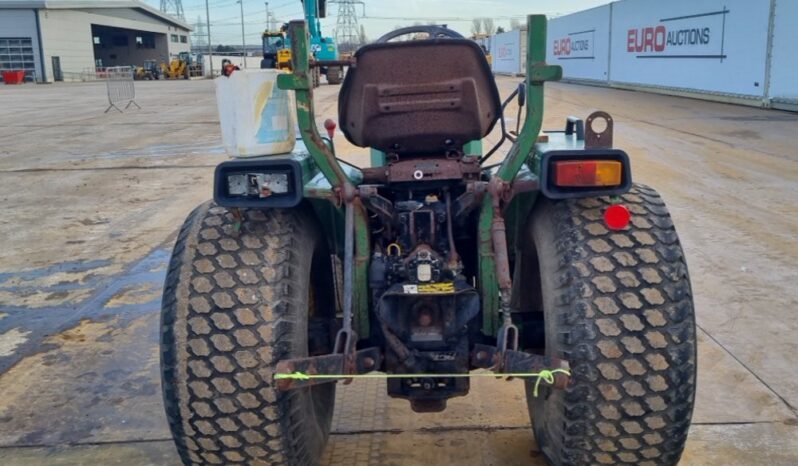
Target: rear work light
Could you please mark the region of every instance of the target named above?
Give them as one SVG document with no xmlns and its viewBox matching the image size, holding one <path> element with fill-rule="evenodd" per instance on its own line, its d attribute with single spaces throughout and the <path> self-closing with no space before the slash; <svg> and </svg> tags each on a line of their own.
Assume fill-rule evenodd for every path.
<svg viewBox="0 0 798 466">
<path fill-rule="evenodd" d="M 300 164 L 293 160 L 271 156 L 248 159 L 236 159 L 221 163 L 216 169 L 214 184 L 214 198 L 217 204 L 224 207 L 287 208 L 296 206 L 303 198 L 302 170 Z"/>
<path fill-rule="evenodd" d="M 545 196 L 552 199 L 558 199 L 615 195 L 619 195 L 628 191 L 631 186 L 631 170 L 628 156 L 625 152 L 618 150 L 583 150 L 579 151 L 550 151 L 542 155 L 541 188 Z"/>
</svg>

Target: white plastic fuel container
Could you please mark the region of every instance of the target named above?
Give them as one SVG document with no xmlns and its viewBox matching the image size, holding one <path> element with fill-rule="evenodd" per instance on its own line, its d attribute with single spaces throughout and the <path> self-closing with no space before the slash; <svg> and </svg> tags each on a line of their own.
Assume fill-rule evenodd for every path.
<svg viewBox="0 0 798 466">
<path fill-rule="evenodd" d="M 287 153 L 292 151 L 296 140 L 295 117 L 292 93 L 278 88 L 276 78 L 282 72 L 271 69 L 243 70 L 234 71 L 229 77 L 221 76 L 215 80 L 217 101 L 224 147 L 229 156 L 236 158 L 241 157 L 252 157 Z"/>
</svg>

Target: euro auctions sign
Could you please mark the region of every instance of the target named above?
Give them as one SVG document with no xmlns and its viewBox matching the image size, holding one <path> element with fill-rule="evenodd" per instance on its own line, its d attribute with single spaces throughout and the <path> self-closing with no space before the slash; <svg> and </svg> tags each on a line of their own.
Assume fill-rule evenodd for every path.
<svg viewBox="0 0 798 466">
<path fill-rule="evenodd" d="M 768 45 L 768 33 L 771 1 L 766 0 L 625 0 L 612 3 L 610 80 L 615 83 L 650 86 L 725 94 L 755 98 L 759 98 L 763 95 L 767 79 L 765 75 Z"/>
<path fill-rule="evenodd" d="M 662 18 L 655 24 L 645 24 L 626 30 L 626 52 L 632 54 L 641 59 L 667 59 L 671 58 L 692 59 L 704 59 L 723 60 L 727 57 L 725 48 L 726 22 L 729 10 L 725 7 L 719 10 L 709 11 L 698 11 L 691 14 Z"/>
<path fill-rule="evenodd" d="M 607 4 L 602 6 L 549 20 L 547 31 L 547 62 L 562 66 L 564 77 L 572 79 L 606 82 L 608 77 L 610 48 L 610 23 L 611 5 Z"/>
<path fill-rule="evenodd" d="M 522 71 L 521 48 L 521 31 L 517 30 L 513 30 L 493 36 L 491 43 L 492 69 L 495 73 L 516 75 Z"/>
<path fill-rule="evenodd" d="M 580 31 L 569 33 L 566 37 L 562 37 L 554 40 L 553 47 L 553 54 L 558 60 L 586 58 L 594 58 L 594 49 L 593 45 L 595 40 L 595 29 Z"/>
</svg>

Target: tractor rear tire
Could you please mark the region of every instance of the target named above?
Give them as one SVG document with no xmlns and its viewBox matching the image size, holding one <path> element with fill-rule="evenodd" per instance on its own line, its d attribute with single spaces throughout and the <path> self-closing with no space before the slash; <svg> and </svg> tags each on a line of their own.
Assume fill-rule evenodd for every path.
<svg viewBox="0 0 798 466">
<path fill-rule="evenodd" d="M 619 464 L 677 465 L 685 445 L 692 414 L 696 385 L 696 330 L 690 281 L 683 251 L 666 207 L 654 189 L 637 184 L 622 199 L 632 214 L 630 225 L 621 231 L 608 231 L 602 220 L 603 211 L 611 204 L 608 197 L 557 201 L 541 200 L 533 212 L 526 241 L 531 245 L 522 258 L 536 264 L 542 299 L 537 303 L 544 312 L 546 354 L 569 360 L 572 373 L 572 382 L 565 391 L 541 387 L 538 397 L 533 396 L 533 382 L 526 383 L 527 400 L 535 436 L 542 452 L 553 465 Z"/>
<path fill-rule="evenodd" d="M 276 364 L 283 359 L 307 356 L 319 339 L 328 340 L 335 311 L 328 303 L 333 303 L 326 243 L 314 218 L 300 209 L 280 210 L 243 210 L 241 223 L 226 209 L 208 202 L 201 205 L 188 217 L 179 234 L 167 273 L 162 305 L 161 362 L 163 392 L 168 422 L 181 459 L 185 465 L 215 464 L 315 465 L 322 454 L 330 431 L 335 395 L 335 384 L 326 384 L 285 392 L 276 389 L 273 379 Z"/>
<path fill-rule="evenodd" d="M 328 67 L 326 75 L 328 84 L 333 85 L 337 85 L 341 84 L 343 77 L 343 69 L 340 67 Z"/>
</svg>

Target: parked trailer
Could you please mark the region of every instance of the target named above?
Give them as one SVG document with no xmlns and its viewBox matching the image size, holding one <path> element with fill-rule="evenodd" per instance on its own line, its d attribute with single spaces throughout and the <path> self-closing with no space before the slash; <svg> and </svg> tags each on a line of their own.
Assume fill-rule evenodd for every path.
<svg viewBox="0 0 798 466">
<path fill-rule="evenodd" d="M 563 69 L 564 75 L 569 79 L 575 79 L 595 81 L 607 83 L 609 79 L 609 71 L 610 23 L 611 9 L 610 4 L 551 20 L 549 24 L 548 34 L 547 57 L 548 61 L 560 65 Z"/>
<path fill-rule="evenodd" d="M 747 0 L 698 0 L 671 2 L 661 2 L 654 0 L 635 0 L 613 3 L 612 8 L 612 27 L 610 71 L 610 80 L 617 85 L 629 84 L 716 94 L 754 100 L 757 104 L 764 98 L 769 6 L 768 2 L 751 2 Z"/>
<path fill-rule="evenodd" d="M 562 66 L 566 80 L 675 95 L 679 95 L 758 106 L 798 109 L 798 80 L 794 79 L 798 68 L 791 46 L 798 40 L 798 3 L 781 1 L 775 2 L 736 0 L 706 0 L 661 2 L 654 0 L 626 0 L 550 20 L 546 59 Z"/>
<path fill-rule="evenodd" d="M 770 60 L 769 79 L 767 89 L 767 95 L 773 107 L 796 111 L 798 110 L 798 59 L 795 48 L 798 43 L 798 1 L 777 1 L 775 5 L 775 9 L 771 14 L 772 37 L 769 56 Z"/>
<path fill-rule="evenodd" d="M 498 34 L 492 37 L 490 44 L 490 51 L 492 59 L 492 69 L 495 74 L 503 74 L 515 76 L 523 74 L 522 63 L 522 51 L 521 49 L 522 35 L 520 30 L 514 30 L 504 33 Z"/>
</svg>

